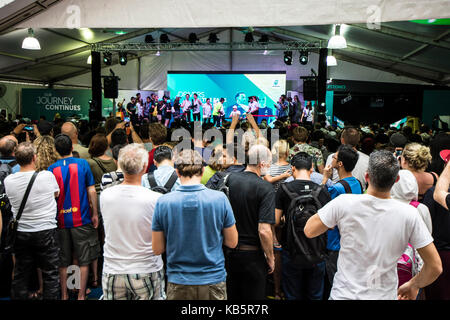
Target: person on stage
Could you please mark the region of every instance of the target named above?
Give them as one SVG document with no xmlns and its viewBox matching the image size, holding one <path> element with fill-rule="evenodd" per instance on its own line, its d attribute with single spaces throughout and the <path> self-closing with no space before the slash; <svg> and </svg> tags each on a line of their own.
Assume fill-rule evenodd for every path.
<svg viewBox="0 0 450 320">
<path fill-rule="evenodd" d="M 172 113 L 173 109 L 169 99 L 167 96 L 164 96 L 163 99 L 163 106 L 162 113 L 165 127 L 168 128 L 172 117 Z"/>
<path fill-rule="evenodd" d="M 226 112 L 224 113 L 229 114 L 233 111 L 233 107 L 236 105 L 238 109 L 241 113 L 242 114 L 246 113 L 248 109 L 248 106 L 245 104 L 247 103 L 246 94 L 243 92 L 238 92 L 237 94 L 236 92 L 235 99 L 236 103 L 231 106 L 227 107 Z"/>
<path fill-rule="evenodd" d="M 257 116 L 259 113 L 259 104 L 256 96 L 251 96 L 250 98 L 250 102 L 248 106 L 248 112 L 252 114 L 253 116 Z"/>
<path fill-rule="evenodd" d="M 224 109 L 223 104 L 225 100 L 224 98 L 220 98 L 220 101 L 215 104 L 214 103 L 213 118 L 214 122 L 214 126 L 219 127 L 221 126 L 221 119 L 224 114 Z"/>
<path fill-rule="evenodd" d="M 230 113 L 229 118 L 232 118 L 237 115 L 237 116 L 241 117 L 241 113 L 238 109 L 236 105 L 233 106 L 233 111 Z"/>
<path fill-rule="evenodd" d="M 136 97 L 132 96 L 134 97 L 131 97 L 131 102 L 128 103 L 126 108 L 128 113 L 130 117 L 130 121 L 132 122 L 133 126 L 136 126 L 138 122 L 138 118 L 136 104 Z"/>
<path fill-rule="evenodd" d="M 172 108 L 172 110 L 173 118 L 174 122 L 179 123 L 181 119 L 182 115 L 181 105 L 180 102 L 180 98 L 181 97 L 177 96 L 174 101 Z"/>
<path fill-rule="evenodd" d="M 282 122 L 286 121 L 288 117 L 288 110 L 289 112 L 288 103 L 286 100 L 286 96 L 285 95 L 281 95 L 278 102 L 275 106 L 277 110 L 277 119 L 281 121 Z"/>
<path fill-rule="evenodd" d="M 181 106 L 183 113 L 183 119 L 184 119 L 188 122 L 192 121 L 191 120 L 191 115 L 192 103 L 190 99 L 190 95 L 186 93 L 185 98 L 185 99 L 181 105 Z"/>
<path fill-rule="evenodd" d="M 306 125 L 312 126 L 313 125 L 314 113 L 311 101 L 308 101 L 303 111 L 300 122 L 305 124 Z"/>
<path fill-rule="evenodd" d="M 206 102 L 203 106 L 203 122 L 205 123 L 209 123 L 211 122 L 211 118 L 213 107 L 210 102 L 210 98 L 207 98 Z"/>
<path fill-rule="evenodd" d="M 202 106 L 202 104 L 201 100 L 198 99 L 198 96 L 195 92 L 193 95 L 194 98 L 192 102 L 192 107 L 193 113 L 192 111 L 193 117 L 193 121 L 199 121 L 201 120 L 200 115 L 200 106 Z"/>
</svg>

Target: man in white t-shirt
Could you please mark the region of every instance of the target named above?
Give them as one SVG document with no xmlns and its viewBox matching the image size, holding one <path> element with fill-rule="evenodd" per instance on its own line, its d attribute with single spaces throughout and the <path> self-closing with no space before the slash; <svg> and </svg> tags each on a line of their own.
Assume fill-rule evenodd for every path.
<svg viewBox="0 0 450 320">
<path fill-rule="evenodd" d="M 358 152 L 359 157 L 355 167 L 352 172 L 352 175 L 360 181 L 365 191 L 366 185 L 365 176 L 368 166 L 369 156 L 361 152 L 356 149 L 360 141 L 360 135 L 359 131 L 355 128 L 351 127 L 346 127 L 343 131 L 340 138 L 341 144 L 344 144 L 352 146 L 354 150 Z M 334 184 L 340 180 L 337 170 L 333 168 L 333 171 L 331 179 Z M 327 158 L 325 167 L 331 164 L 335 153 L 331 153 Z"/>
<path fill-rule="evenodd" d="M 236 105 L 233 106 L 233 110 L 230 114 L 230 118 L 233 118 L 235 116 L 239 116 L 239 117 L 241 116 L 241 112 L 238 109 Z"/>
<path fill-rule="evenodd" d="M 55 199 L 59 194 L 60 190 L 54 175 L 48 171 L 41 171 L 37 175 L 31 188 L 25 205 L 18 223 L 17 236 L 14 248 L 15 257 L 14 278 L 12 284 L 12 299 L 28 299 L 29 279 L 36 270 L 31 267 L 35 265 L 42 270 L 43 282 L 43 299 L 60 299 L 59 290 L 60 286 L 59 275 L 59 249 L 56 230 L 57 226 L 56 218 L 57 204 Z M 36 170 L 36 156 L 34 146 L 27 141 L 18 145 L 15 152 L 16 161 L 20 166 L 20 171 L 6 177 L 4 181 L 6 193 L 11 204 L 13 214 L 16 218 L 30 180 Z"/>
<path fill-rule="evenodd" d="M 121 184 L 109 188 L 103 191 L 100 196 L 100 205 L 104 223 L 105 232 L 104 261 L 102 284 L 105 300 L 162 300 L 166 299 L 164 288 L 164 275 L 162 256 L 153 254 L 152 245 L 152 221 L 154 209 L 160 194 L 141 186 L 141 179 L 147 167 L 148 161 L 148 152 L 139 144 L 130 144 L 120 150 L 118 164 L 124 175 L 124 180 Z"/>
<path fill-rule="evenodd" d="M 304 229 L 306 236 L 312 238 L 317 236 L 336 226 L 340 229 L 340 251 L 337 272 L 334 278 L 330 299 L 335 300 L 393 300 L 397 299 L 406 300 L 415 300 L 419 290 L 434 282 L 442 272 L 442 264 L 438 253 L 433 243 L 433 239 L 416 209 L 409 205 L 390 198 L 390 191 L 394 183 L 398 180 L 399 164 L 391 152 L 385 151 L 377 151 L 371 154 L 366 179 L 369 184 L 366 194 L 361 195 L 351 194 L 343 194 L 327 204 L 308 220 Z M 417 249 L 424 262 L 422 271 L 398 289 L 397 261 L 409 243 Z"/>
</svg>

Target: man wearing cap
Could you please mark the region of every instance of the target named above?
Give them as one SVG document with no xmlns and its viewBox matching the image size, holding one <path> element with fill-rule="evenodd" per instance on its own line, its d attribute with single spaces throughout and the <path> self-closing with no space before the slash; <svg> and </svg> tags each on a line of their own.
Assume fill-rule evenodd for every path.
<svg viewBox="0 0 450 320">
<path fill-rule="evenodd" d="M 233 110 L 230 114 L 230 118 L 234 118 L 232 117 L 236 115 L 240 116 L 241 114 L 241 113 L 238 109 L 237 105 L 235 105 L 233 106 Z"/>
</svg>

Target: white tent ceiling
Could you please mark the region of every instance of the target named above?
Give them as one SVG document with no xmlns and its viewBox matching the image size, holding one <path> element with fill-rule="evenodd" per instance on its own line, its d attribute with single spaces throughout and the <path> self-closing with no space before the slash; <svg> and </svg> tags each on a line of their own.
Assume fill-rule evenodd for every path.
<svg viewBox="0 0 450 320">
<path fill-rule="evenodd" d="M 365 23 L 372 19 L 381 22 L 450 17 L 450 7 L 447 0 L 309 0 L 256 0 L 163 0 L 127 0 L 126 2 L 117 0 L 65 0 L 61 1 L 49 0 L 35 1 L 45 8 L 57 2 L 51 9 L 31 19 L 19 23 L 18 28 L 34 27 L 39 28 L 75 28 L 86 27 L 95 28 L 116 27 L 129 28 L 160 27 L 183 28 L 212 27 L 275 26 L 311 25 L 341 23 Z M 27 3 L 31 1 L 17 0 L 16 3 Z"/>
<path fill-rule="evenodd" d="M 384 21 L 450 17 L 450 6 L 448 0 L 409 1 L 405 0 L 387 1 L 317 0 L 311 1 L 281 0 L 277 1 L 221 0 L 212 1 L 192 0 L 187 1 L 177 0 L 156 1 L 128 0 L 125 5 L 124 1 L 46 0 L 34 1 L 16 0 L 0 9 L 0 79 L 44 83 L 81 85 L 90 86 L 90 66 L 86 64 L 92 44 L 101 42 L 114 43 L 143 43 L 145 35 L 152 34 L 156 40 L 161 33 L 168 33 L 172 42 L 187 42 L 188 33 L 195 32 L 202 37 L 205 43 L 209 32 L 219 32 L 220 42 L 230 42 L 230 26 L 234 27 L 232 41 L 243 41 L 246 26 L 254 26 L 254 35 L 267 34 L 271 41 L 281 42 L 290 40 L 326 42 L 333 33 L 333 23 L 348 23 L 342 26 L 342 32 L 347 40 L 348 48 L 332 51 L 338 60 L 338 67 L 329 68 L 329 77 L 345 79 L 419 83 L 450 84 L 450 26 L 424 25 L 408 22 L 382 22 L 377 30 L 365 24 L 373 17 L 374 11 L 369 10 L 374 4 L 380 11 L 380 20 Z M 169 70 L 286 70 L 290 81 L 308 73 L 311 68 L 317 68 L 317 56 L 312 52 L 308 66 L 299 66 L 295 51 L 293 66 L 284 66 L 282 51 L 275 51 L 267 57 L 252 51 L 226 51 L 209 52 L 165 52 L 159 57 L 154 56 L 154 52 L 137 52 L 128 55 L 128 66 L 118 66 L 117 55 L 113 56 L 113 70 L 122 77 L 121 88 L 163 89 L 165 85 L 165 72 Z M 43 48 L 39 51 L 23 50 L 20 44 L 27 34 L 26 27 L 32 27 Z M 91 27 L 92 35 L 91 39 L 80 29 L 67 29 L 68 23 L 79 22 L 81 27 Z M 115 35 L 117 30 L 124 30 L 127 34 Z M 79 12 L 78 20 L 72 16 Z M 109 67 L 105 67 L 104 74 L 108 73 Z"/>
</svg>

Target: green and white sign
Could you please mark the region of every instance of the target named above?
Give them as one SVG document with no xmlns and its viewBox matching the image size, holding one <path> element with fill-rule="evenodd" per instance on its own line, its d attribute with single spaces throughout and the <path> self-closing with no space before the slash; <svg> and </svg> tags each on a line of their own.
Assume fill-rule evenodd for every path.
<svg viewBox="0 0 450 320">
<path fill-rule="evenodd" d="M 92 96 L 92 91 L 88 89 L 27 89 L 23 88 L 21 94 L 21 112 L 24 117 L 34 120 L 38 120 L 41 116 L 45 116 L 47 120 L 53 120 L 58 113 L 63 118 L 70 117 L 76 115 L 82 118 L 88 118 L 89 114 L 89 102 Z M 108 107 L 112 106 L 111 100 L 103 98 L 102 104 L 103 108 L 103 113 L 107 113 Z"/>
</svg>

